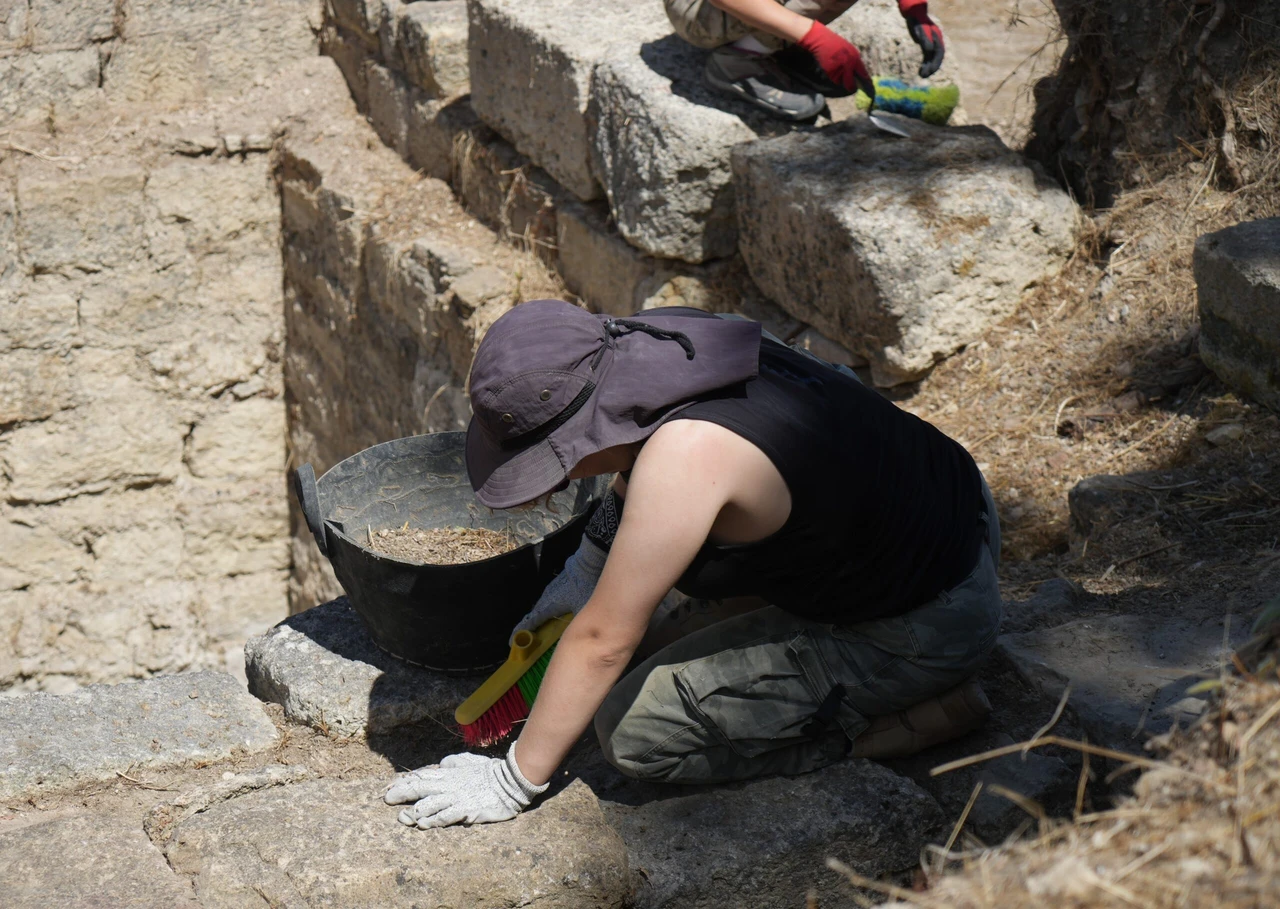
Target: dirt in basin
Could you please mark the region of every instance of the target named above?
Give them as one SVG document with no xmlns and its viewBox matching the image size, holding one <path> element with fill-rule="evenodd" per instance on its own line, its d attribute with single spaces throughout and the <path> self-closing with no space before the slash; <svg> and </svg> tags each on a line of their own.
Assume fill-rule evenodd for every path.
<svg viewBox="0 0 1280 909">
<path fill-rule="evenodd" d="M 514 534 L 506 530 L 498 531 L 482 528 L 448 528 L 416 529 L 405 527 L 371 531 L 366 544 L 376 552 L 409 562 L 440 565 L 468 563 L 490 558 L 518 548 L 522 543 Z"/>
</svg>

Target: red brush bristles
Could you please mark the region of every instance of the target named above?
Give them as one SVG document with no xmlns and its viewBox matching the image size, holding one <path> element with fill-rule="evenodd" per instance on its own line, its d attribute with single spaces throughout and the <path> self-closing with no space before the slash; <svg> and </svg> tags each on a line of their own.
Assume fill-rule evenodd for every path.
<svg viewBox="0 0 1280 909">
<path fill-rule="evenodd" d="M 516 724 L 529 717 L 530 709 L 518 686 L 513 686 L 491 707 L 486 711 L 472 724 L 459 725 L 467 747 L 485 747 L 498 743 L 512 732 Z"/>
</svg>

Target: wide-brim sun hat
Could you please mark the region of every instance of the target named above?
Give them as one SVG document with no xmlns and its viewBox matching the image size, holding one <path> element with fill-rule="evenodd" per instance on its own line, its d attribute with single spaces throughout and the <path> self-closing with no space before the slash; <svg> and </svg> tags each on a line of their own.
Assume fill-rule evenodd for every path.
<svg viewBox="0 0 1280 909">
<path fill-rule="evenodd" d="M 590 454 L 647 438 L 668 418 L 707 393 L 740 384 L 757 375 L 761 334 L 759 323 L 719 319 L 693 310 L 652 310 L 624 319 L 594 314 L 563 300 L 535 300 L 519 305 L 494 322 L 477 350 L 468 382 L 473 413 L 466 440 L 466 463 L 470 481 L 481 503 L 494 508 L 506 508 L 534 500 L 564 483 L 573 467 Z"/>
</svg>

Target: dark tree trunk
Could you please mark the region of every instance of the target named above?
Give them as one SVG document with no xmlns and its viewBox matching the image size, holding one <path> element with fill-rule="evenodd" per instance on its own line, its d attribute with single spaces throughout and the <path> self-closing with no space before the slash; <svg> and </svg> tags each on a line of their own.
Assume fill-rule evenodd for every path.
<svg viewBox="0 0 1280 909">
<path fill-rule="evenodd" d="M 1220 157 L 1222 179 L 1229 185 L 1242 179 L 1234 170 L 1232 106 L 1228 98 L 1231 85 L 1253 68 L 1275 65 L 1280 56 L 1280 0 L 1115 0 L 1053 0 L 1069 43 L 1056 73 L 1035 86 L 1036 112 L 1026 153 L 1040 161 L 1086 204 L 1108 206 L 1115 192 L 1139 178 L 1142 160 L 1174 150 L 1182 141 L 1203 147 L 1203 139 L 1213 139 L 1212 151 Z"/>
</svg>

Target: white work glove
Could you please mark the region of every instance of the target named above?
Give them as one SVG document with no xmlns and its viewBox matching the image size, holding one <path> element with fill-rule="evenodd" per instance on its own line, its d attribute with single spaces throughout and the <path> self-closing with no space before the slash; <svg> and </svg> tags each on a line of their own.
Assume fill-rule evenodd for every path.
<svg viewBox="0 0 1280 909">
<path fill-rule="evenodd" d="M 388 805 L 416 802 L 399 813 L 398 820 L 403 824 L 424 829 L 459 824 L 491 823 L 512 819 L 530 804 L 534 797 L 546 791 L 550 783 L 535 787 L 524 777 L 515 761 L 515 742 L 503 759 L 469 753 L 454 754 L 444 758 L 441 762 L 409 773 L 391 785 L 383 797 Z"/>
<path fill-rule="evenodd" d="M 577 615 L 589 600 L 602 573 L 607 557 L 607 552 L 584 535 L 577 551 L 568 558 L 563 569 L 547 586 L 533 608 L 513 629 L 512 640 L 516 632 L 523 630 L 533 631 L 550 619 L 570 613 Z"/>
</svg>

